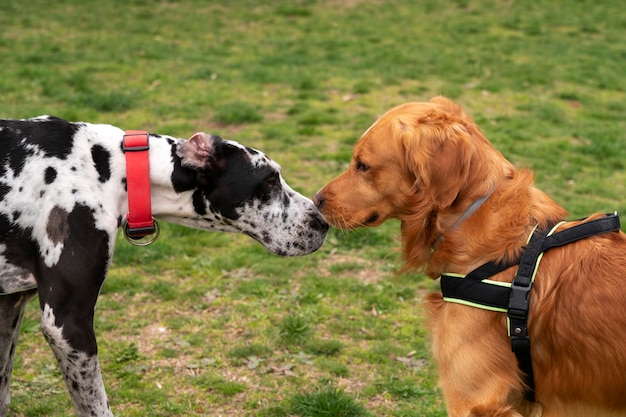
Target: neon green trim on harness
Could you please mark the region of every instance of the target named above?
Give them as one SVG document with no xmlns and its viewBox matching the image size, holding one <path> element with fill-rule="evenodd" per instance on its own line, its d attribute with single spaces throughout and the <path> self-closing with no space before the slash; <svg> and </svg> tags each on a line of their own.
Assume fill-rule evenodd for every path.
<svg viewBox="0 0 626 417">
<path fill-rule="evenodd" d="M 444 301 L 451 302 L 476 308 L 483 309 L 491 311 L 500 312 L 508 312 L 506 308 L 493 307 L 469 301 L 463 299 L 447 297 L 443 297 Z M 486 284 L 496 285 L 511 288 L 511 283 L 502 282 L 494 281 L 489 279 L 485 279 L 480 281 Z M 459 278 L 465 278 L 464 274 L 449 273 L 448 276 L 453 276 Z"/>
</svg>

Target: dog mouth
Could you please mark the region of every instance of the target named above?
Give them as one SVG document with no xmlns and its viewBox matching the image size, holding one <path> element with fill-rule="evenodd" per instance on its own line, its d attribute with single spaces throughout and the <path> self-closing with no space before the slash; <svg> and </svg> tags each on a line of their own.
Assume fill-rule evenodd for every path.
<svg viewBox="0 0 626 417">
<path fill-rule="evenodd" d="M 367 226 L 372 226 L 376 224 L 379 220 L 380 219 L 380 215 L 376 212 L 374 212 L 365 220 L 364 224 Z"/>
<path fill-rule="evenodd" d="M 366 217 L 364 221 L 357 221 L 352 217 L 348 217 L 341 215 L 324 214 L 325 221 L 329 224 L 334 227 L 343 230 L 352 230 L 364 227 L 373 227 L 378 225 L 382 223 L 384 219 L 383 220 L 378 212 L 375 212 L 370 214 Z"/>
</svg>

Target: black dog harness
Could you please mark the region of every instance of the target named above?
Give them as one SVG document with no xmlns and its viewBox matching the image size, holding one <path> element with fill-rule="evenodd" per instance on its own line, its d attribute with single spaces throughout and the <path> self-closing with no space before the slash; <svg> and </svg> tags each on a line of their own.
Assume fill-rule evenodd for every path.
<svg viewBox="0 0 626 417">
<path fill-rule="evenodd" d="M 620 222 L 617 213 L 576 225 L 557 233 L 553 233 L 562 222 L 546 230 L 535 229 L 522 251 L 521 258 L 510 262 L 496 263 L 486 263 L 464 276 L 457 274 L 445 274 L 441 276 L 440 284 L 444 300 L 492 311 L 507 313 L 509 326 L 508 330 L 512 349 L 517 358 L 519 368 L 525 375 L 526 390 L 525 395 L 528 401 L 535 402 L 534 378 L 530 350 L 530 340 L 527 323 L 530 299 L 529 295 L 535 275 L 544 252 L 552 248 L 562 246 L 591 236 L 620 230 Z M 512 283 L 494 281 L 487 278 L 518 264 L 520 264 Z"/>
</svg>

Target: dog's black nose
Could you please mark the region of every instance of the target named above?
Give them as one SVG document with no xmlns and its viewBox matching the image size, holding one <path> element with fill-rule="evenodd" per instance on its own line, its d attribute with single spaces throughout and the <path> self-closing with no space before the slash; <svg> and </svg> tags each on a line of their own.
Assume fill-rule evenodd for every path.
<svg viewBox="0 0 626 417">
<path fill-rule="evenodd" d="M 319 210 L 321 210 L 324 204 L 324 200 L 322 195 L 319 193 L 317 193 L 313 198 L 313 202 L 318 209 Z"/>
</svg>

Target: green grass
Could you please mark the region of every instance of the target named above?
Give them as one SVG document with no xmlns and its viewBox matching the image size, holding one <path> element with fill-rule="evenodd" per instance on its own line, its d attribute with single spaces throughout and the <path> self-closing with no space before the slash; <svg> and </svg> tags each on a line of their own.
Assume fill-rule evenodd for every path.
<svg viewBox="0 0 626 417">
<path fill-rule="evenodd" d="M 343 391 L 334 387 L 328 388 L 321 388 L 316 391 L 296 395 L 293 399 L 291 409 L 294 414 L 303 417 L 316 417 L 323 416 L 346 417 L 365 417 L 369 415 L 361 404 Z"/>
<path fill-rule="evenodd" d="M 390 0 L 203 1 L 199 0 L 55 1 L 34 0 L 24 3 L 4 2 L 0 20 L 0 117 L 23 118 L 45 114 L 187 137 L 202 130 L 262 149 L 282 165 L 285 178 L 295 189 L 309 196 L 348 165 L 353 143 L 379 114 L 395 105 L 444 93 L 463 105 L 498 149 L 515 164 L 536 170 L 538 185 L 579 218 L 595 211 L 626 210 L 626 80 L 624 76 L 626 16 L 619 1 L 539 0 L 532 2 L 461 0 L 430 1 Z M 348 232 L 333 230 L 320 252 L 303 258 L 277 258 L 244 236 L 207 233 L 164 224 L 161 239 L 149 248 L 134 248 L 119 238 L 113 265 L 98 303 L 95 322 L 105 383 L 112 407 L 118 416 L 366 416 L 414 417 L 445 415 L 419 301 L 423 294 L 437 285 L 418 275 L 399 275 L 398 223 L 392 221 L 378 228 Z M 10 417 L 74 415 L 54 358 L 38 330 L 38 309 L 35 300 L 28 308 L 14 371 Z"/>
</svg>

